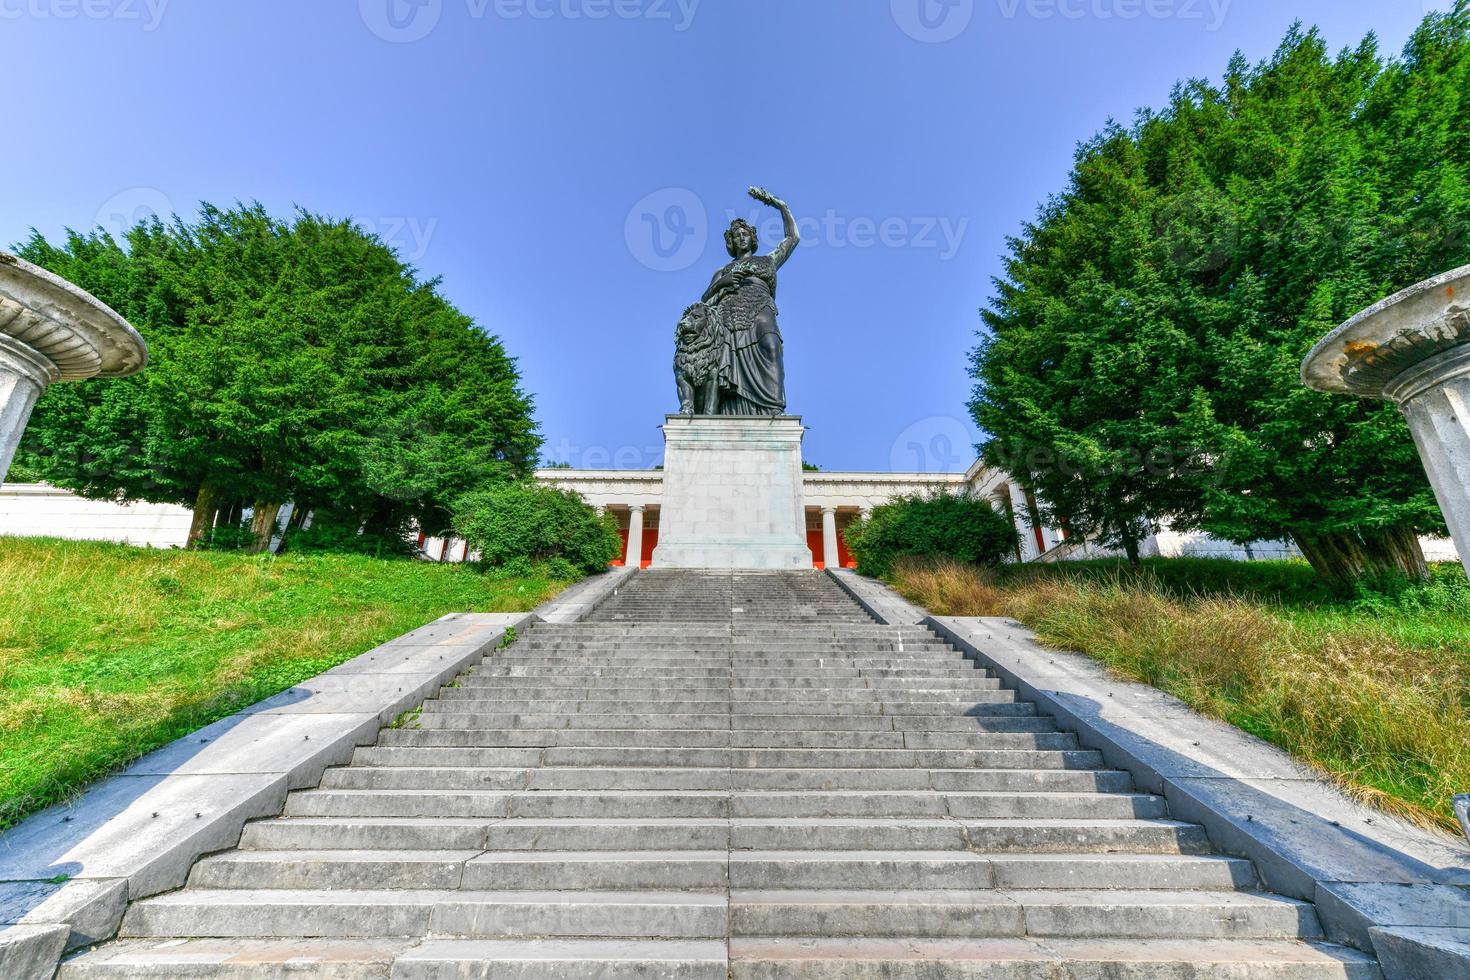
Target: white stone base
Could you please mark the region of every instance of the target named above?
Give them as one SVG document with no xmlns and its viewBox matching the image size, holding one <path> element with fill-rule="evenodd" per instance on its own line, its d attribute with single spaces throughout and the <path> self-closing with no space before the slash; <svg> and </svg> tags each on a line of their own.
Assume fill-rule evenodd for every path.
<svg viewBox="0 0 1470 980">
<path fill-rule="evenodd" d="M 652 568 L 771 570 L 810 569 L 814 560 L 806 541 L 801 448 L 804 430 L 799 417 L 668 417 L 664 427 L 665 441 L 664 498 L 660 515 L 659 542 L 652 556 Z"/>
</svg>

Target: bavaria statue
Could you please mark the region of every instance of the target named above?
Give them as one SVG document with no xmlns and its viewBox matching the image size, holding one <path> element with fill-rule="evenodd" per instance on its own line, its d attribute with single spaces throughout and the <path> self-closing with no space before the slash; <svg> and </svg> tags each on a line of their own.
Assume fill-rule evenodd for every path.
<svg viewBox="0 0 1470 980">
<path fill-rule="evenodd" d="M 799 243 L 797 223 L 788 205 L 762 187 L 749 188 L 751 197 L 780 211 L 784 224 L 784 238 L 769 255 L 759 255 L 756 229 L 743 219 L 736 218 L 724 235 L 731 261 L 715 274 L 701 301 L 686 309 L 676 329 L 675 372 L 682 415 L 779 416 L 786 412 L 783 342 L 777 321 L 776 293 L 777 273 Z"/>
</svg>

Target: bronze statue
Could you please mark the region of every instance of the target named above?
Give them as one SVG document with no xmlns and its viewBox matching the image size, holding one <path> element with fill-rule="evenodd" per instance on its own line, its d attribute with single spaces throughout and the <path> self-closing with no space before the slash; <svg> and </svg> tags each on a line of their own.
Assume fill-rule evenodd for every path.
<svg viewBox="0 0 1470 980">
<path fill-rule="evenodd" d="M 686 312 L 680 323 L 675 365 L 683 414 L 777 416 L 786 413 L 783 342 L 777 322 L 776 291 L 778 271 L 800 242 L 796 220 L 787 204 L 761 187 L 749 188 L 750 196 L 781 211 L 785 237 L 769 255 L 759 255 L 756 229 L 737 217 L 724 236 L 732 260 L 715 274 L 701 301 Z M 720 354 L 717 364 L 705 364 L 702 337 L 715 343 Z"/>
</svg>

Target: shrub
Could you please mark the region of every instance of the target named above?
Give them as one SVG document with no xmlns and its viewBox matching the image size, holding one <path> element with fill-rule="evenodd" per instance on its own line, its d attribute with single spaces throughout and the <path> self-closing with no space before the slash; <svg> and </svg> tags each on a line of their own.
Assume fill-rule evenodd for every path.
<svg viewBox="0 0 1470 980">
<path fill-rule="evenodd" d="M 891 574 L 896 559 L 904 556 L 946 558 L 975 565 L 995 566 L 1015 551 L 1016 533 L 1009 520 L 983 500 L 964 493 L 941 493 L 931 496 L 916 495 L 899 499 L 875 509 L 870 517 L 850 525 L 845 536 L 862 574 L 883 578 Z"/>
<path fill-rule="evenodd" d="M 558 567 L 565 571 L 569 567 L 582 575 L 605 571 L 622 549 L 613 517 L 601 517 L 574 492 L 524 483 L 506 483 L 471 493 L 456 503 L 453 520 L 454 531 L 470 543 L 472 550 L 479 551 L 481 564 L 496 569 L 514 562 L 517 568 L 527 565 L 545 565 L 560 560 Z"/>
<path fill-rule="evenodd" d="M 353 520 L 341 520 L 328 513 L 313 514 L 311 527 L 289 530 L 282 546 L 283 551 L 306 553 L 354 554 L 382 558 L 406 558 L 415 555 L 415 546 L 408 525 L 402 522 L 392 523 L 380 527 L 362 528 Z M 251 539 L 246 525 L 247 541 Z"/>
</svg>

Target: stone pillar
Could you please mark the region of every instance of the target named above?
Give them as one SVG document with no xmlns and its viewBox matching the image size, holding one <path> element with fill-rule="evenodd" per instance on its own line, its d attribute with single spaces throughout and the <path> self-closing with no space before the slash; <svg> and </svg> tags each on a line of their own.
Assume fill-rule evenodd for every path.
<svg viewBox="0 0 1470 980">
<path fill-rule="evenodd" d="M 1331 333 L 1309 354 L 1302 366 L 1303 383 L 1314 389 L 1391 400 L 1400 408 L 1408 423 L 1427 474 L 1466 570 L 1470 575 L 1470 265 L 1415 285 L 1370 307 Z"/>
<path fill-rule="evenodd" d="M 1026 562 L 1034 561 L 1040 555 L 1034 533 L 1030 524 L 1030 510 L 1024 490 L 1017 484 L 1011 482 L 1008 486 L 1012 512 L 1021 548 L 1021 561 Z"/>
<path fill-rule="evenodd" d="M 627 554 L 625 560 L 626 568 L 637 569 L 641 567 L 643 558 L 643 543 L 645 507 L 641 505 L 631 505 L 630 510 L 630 521 L 628 535 Z"/>
<path fill-rule="evenodd" d="M 60 372 L 51 361 L 25 343 L 0 333 L 0 482 L 2 482 L 17 449 L 34 405 L 49 384 L 59 379 Z"/>
<path fill-rule="evenodd" d="M 1470 343 L 1463 348 L 1453 375 L 1440 378 L 1408 395 L 1400 407 L 1408 422 L 1426 471 L 1463 563 L 1470 575 Z"/>
<path fill-rule="evenodd" d="M 836 523 L 836 507 L 824 506 L 822 510 L 822 521 L 824 556 L 824 564 L 827 569 L 841 568 L 838 537 Z"/>
</svg>

